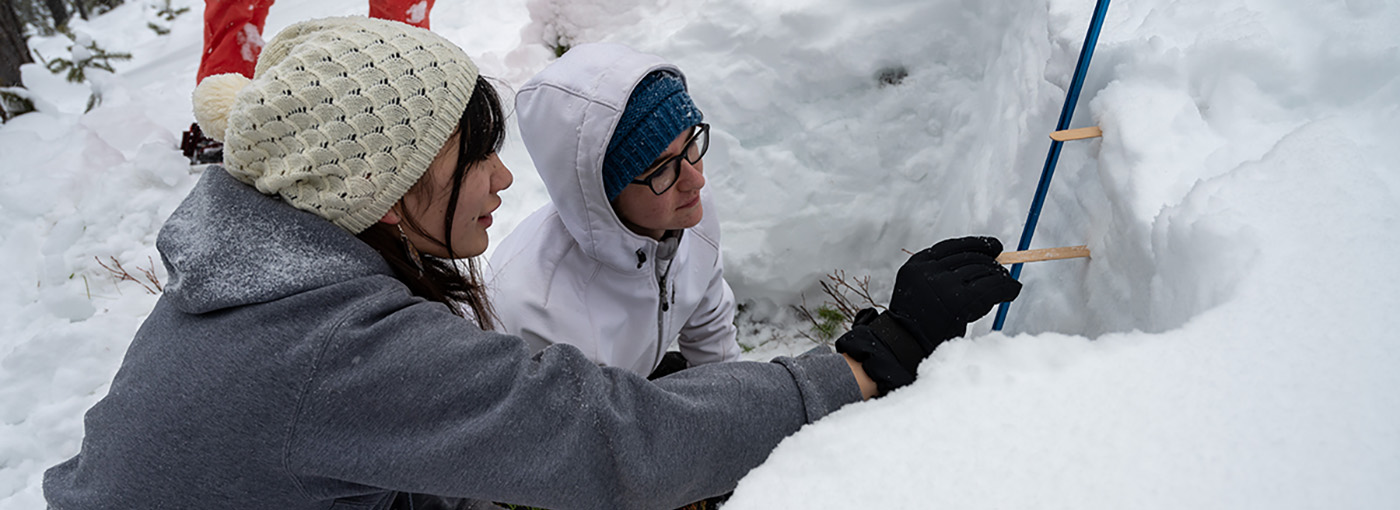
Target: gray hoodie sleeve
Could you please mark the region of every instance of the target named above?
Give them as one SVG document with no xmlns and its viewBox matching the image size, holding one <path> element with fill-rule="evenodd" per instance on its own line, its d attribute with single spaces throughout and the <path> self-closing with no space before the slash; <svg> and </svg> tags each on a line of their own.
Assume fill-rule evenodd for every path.
<svg viewBox="0 0 1400 510">
<path fill-rule="evenodd" d="M 652 382 L 624 370 L 597 367 L 569 345 L 553 346 L 532 357 L 520 338 L 483 331 L 438 305 L 415 300 L 400 289 L 390 289 L 348 305 L 337 326 L 317 334 L 322 350 L 307 378 L 286 448 L 287 467 L 310 497 L 318 497 L 335 482 L 554 508 L 668 509 L 731 490 L 739 478 L 763 461 L 778 442 L 804 425 L 861 398 L 844 359 L 832 353 L 813 353 L 768 363 L 739 362 L 698 367 Z"/>
</svg>

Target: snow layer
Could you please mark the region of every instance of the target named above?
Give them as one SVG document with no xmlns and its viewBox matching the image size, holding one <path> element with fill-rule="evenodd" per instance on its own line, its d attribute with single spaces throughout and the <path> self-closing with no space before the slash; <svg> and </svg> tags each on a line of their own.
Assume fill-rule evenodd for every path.
<svg viewBox="0 0 1400 510">
<path fill-rule="evenodd" d="M 1003 336 L 982 320 L 967 339 L 946 344 L 921 368 L 920 382 L 883 399 L 849 407 L 791 437 L 742 482 L 728 508 L 1400 508 L 1400 345 L 1384 317 L 1400 305 L 1399 278 L 1384 266 L 1400 237 L 1400 10 L 1393 1 L 1156 0 L 1112 5 L 1073 126 L 1102 125 L 1104 138 L 1066 144 L 1033 247 L 1089 244 L 1094 259 L 1031 264 Z M 609 39 L 665 56 L 682 66 L 716 136 L 706 166 L 724 229 L 726 274 L 746 308 L 741 329 L 755 359 L 806 348 L 786 305 L 822 300 L 815 283 L 832 269 L 871 277 L 877 296 L 886 295 L 905 253 L 950 236 L 990 233 L 1012 246 L 1018 238 L 1093 5 L 1079 1 L 634 0 L 490 0 L 435 5 L 431 26 L 459 44 L 508 89 L 547 65 L 557 46 Z M 75 29 L 104 49 L 134 54 L 113 73 L 93 72 L 90 85 L 69 85 L 36 65 L 23 70 L 39 111 L 0 126 L 0 265 L 0 386 L 0 510 L 42 508 L 41 471 L 78 451 L 83 411 L 104 395 L 126 345 L 155 300 L 142 268 L 162 279 L 154 232 L 195 181 L 175 147 L 191 119 L 188 99 L 198 61 L 202 2 L 174 0 L 190 8 L 163 37 L 143 27 L 155 18 L 155 2 L 133 1 Z M 501 156 L 517 176 L 492 232 L 498 239 L 547 198 L 515 132 Z M 274 5 L 264 38 L 291 23 L 314 16 L 363 14 L 363 3 L 308 0 Z M 69 40 L 60 37 L 29 40 L 44 56 L 69 55 Z M 138 281 L 116 281 L 105 267 L 117 262 Z M 101 105 L 84 114 L 91 92 L 101 93 Z"/>
</svg>

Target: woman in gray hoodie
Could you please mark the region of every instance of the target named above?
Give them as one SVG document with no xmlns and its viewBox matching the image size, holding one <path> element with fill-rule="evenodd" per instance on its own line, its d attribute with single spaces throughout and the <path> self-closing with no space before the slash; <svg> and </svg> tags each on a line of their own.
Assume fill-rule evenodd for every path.
<svg viewBox="0 0 1400 510">
<path fill-rule="evenodd" d="M 949 332 L 1020 289 L 987 255 L 1001 246 L 975 238 L 942 243 L 917 255 L 901 270 L 891 311 L 841 338 L 843 354 L 817 352 L 767 363 L 729 363 L 700 367 L 652 382 L 625 370 L 600 368 L 571 346 L 552 346 L 533 356 L 520 338 L 482 330 L 493 317 L 472 269 L 462 274 L 452 260 L 480 255 L 488 243 L 486 230 L 512 176 L 495 155 L 504 137 L 500 102 L 459 47 L 429 32 L 390 21 L 336 17 L 292 25 L 265 47 L 252 80 L 240 76 L 210 77 L 195 91 L 196 119 L 225 142 L 224 167 L 211 167 L 163 227 L 156 242 L 170 276 L 166 291 L 136 335 L 106 397 L 87 412 L 82 450 L 45 474 L 45 495 L 52 509 L 185 509 L 472 508 L 499 501 L 552 508 L 666 509 L 728 491 L 784 437 L 841 406 L 912 381 L 913 368 Z"/>
</svg>

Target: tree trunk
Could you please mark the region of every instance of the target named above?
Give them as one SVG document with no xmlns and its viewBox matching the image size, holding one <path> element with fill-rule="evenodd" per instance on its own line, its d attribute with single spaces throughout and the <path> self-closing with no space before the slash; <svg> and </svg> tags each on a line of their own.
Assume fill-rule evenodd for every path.
<svg viewBox="0 0 1400 510">
<path fill-rule="evenodd" d="M 64 0 L 43 0 L 53 18 L 55 28 L 65 26 L 70 16 L 65 6 Z"/>
<path fill-rule="evenodd" d="M 17 15 L 12 4 L 13 0 L 0 0 L 0 87 L 20 86 L 20 65 L 33 62 L 23 32 L 24 28 Z"/>
<path fill-rule="evenodd" d="M 79 15 L 81 19 L 85 20 L 89 19 L 87 8 L 83 0 L 74 0 L 74 4 Z"/>
</svg>

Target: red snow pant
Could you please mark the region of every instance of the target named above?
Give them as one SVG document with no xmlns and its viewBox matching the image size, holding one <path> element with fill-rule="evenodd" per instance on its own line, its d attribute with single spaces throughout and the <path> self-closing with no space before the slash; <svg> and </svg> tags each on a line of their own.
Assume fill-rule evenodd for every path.
<svg viewBox="0 0 1400 510">
<path fill-rule="evenodd" d="M 275 0 L 206 0 L 204 18 L 204 47 L 196 83 L 211 75 L 236 72 L 252 78 L 257 58 L 264 44 L 261 35 L 269 9 Z M 426 29 L 429 28 L 429 15 L 435 0 L 369 0 L 369 17 L 398 21 Z"/>
</svg>

